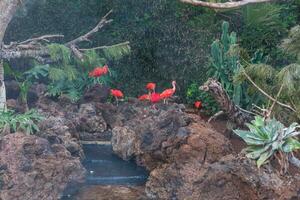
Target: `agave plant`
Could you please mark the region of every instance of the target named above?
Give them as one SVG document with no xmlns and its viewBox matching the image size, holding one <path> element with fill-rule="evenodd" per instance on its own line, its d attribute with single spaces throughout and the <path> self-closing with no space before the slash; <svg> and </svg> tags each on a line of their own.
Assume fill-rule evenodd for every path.
<svg viewBox="0 0 300 200">
<path fill-rule="evenodd" d="M 282 160 L 287 160 L 287 155 L 300 148 L 300 143 L 295 136 L 299 135 L 300 133 L 298 130 L 300 127 L 297 123 L 293 123 L 288 127 L 286 127 L 280 122 L 275 119 L 269 119 L 265 120 L 262 116 L 256 116 L 254 120 L 250 123 L 245 125 L 249 128 L 249 131 L 245 130 L 234 130 L 234 133 L 240 137 L 247 143 L 248 147 L 244 149 L 248 158 L 256 160 L 257 166 L 259 167 L 264 164 L 267 163 L 270 158 L 274 156 L 278 153 L 282 156 L 280 161 L 279 159 L 279 163 L 282 164 Z"/>
</svg>

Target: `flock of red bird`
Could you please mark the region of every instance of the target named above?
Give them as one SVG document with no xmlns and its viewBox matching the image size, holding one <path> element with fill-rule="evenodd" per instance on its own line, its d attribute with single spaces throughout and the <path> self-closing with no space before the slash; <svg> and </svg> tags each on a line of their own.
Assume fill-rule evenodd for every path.
<svg viewBox="0 0 300 200">
<path fill-rule="evenodd" d="M 148 94 L 141 95 L 138 99 L 142 101 L 147 101 L 147 100 L 154 104 L 159 102 L 163 99 L 165 104 L 169 98 L 172 97 L 176 90 L 176 81 L 172 81 L 172 85 L 173 87 L 169 89 L 164 90 L 162 93 L 159 93 L 155 92 L 156 84 L 154 83 L 148 83 L 146 86 L 147 91 L 148 89 Z"/>
<path fill-rule="evenodd" d="M 176 81 L 172 81 L 172 88 L 164 90 L 162 93 L 158 93 L 155 91 L 156 85 L 155 83 L 148 83 L 146 86 L 147 91 L 148 89 L 148 94 L 141 95 L 141 96 L 137 98 L 142 101 L 149 101 L 154 105 L 162 100 L 166 103 L 167 103 L 168 99 L 173 96 L 176 90 Z M 95 67 L 93 71 L 89 72 L 89 77 L 92 77 L 97 78 L 107 74 L 109 71 L 108 65 L 104 65 L 103 67 Z M 120 99 L 124 98 L 124 95 L 121 90 L 115 89 L 111 89 L 110 92 L 112 96 L 116 99 L 118 105 L 119 98 Z M 194 104 L 195 107 L 199 109 L 201 108 L 201 102 L 197 100 Z"/>
</svg>

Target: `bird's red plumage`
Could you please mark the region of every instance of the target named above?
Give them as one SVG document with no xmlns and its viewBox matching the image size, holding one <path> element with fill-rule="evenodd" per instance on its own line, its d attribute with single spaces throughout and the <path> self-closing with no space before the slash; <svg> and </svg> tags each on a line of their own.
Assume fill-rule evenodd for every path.
<svg viewBox="0 0 300 200">
<path fill-rule="evenodd" d="M 202 102 L 200 101 L 195 101 L 194 106 L 198 109 L 200 109 L 202 106 Z"/>
<path fill-rule="evenodd" d="M 107 65 L 106 65 L 102 67 L 98 67 L 94 68 L 94 71 L 93 69 L 90 73 L 89 71 L 89 76 L 92 77 L 99 77 L 108 73 L 109 69 Z"/>
<path fill-rule="evenodd" d="M 138 99 L 142 101 L 147 100 L 149 100 L 150 99 L 148 94 L 143 94 L 145 95 L 141 95 Z"/>
<path fill-rule="evenodd" d="M 121 98 L 125 96 L 123 94 L 122 91 L 115 89 L 111 89 L 111 95 L 117 98 Z"/>
<path fill-rule="evenodd" d="M 161 99 L 161 97 L 159 93 L 152 93 L 150 99 L 151 103 L 158 103 Z"/>
<path fill-rule="evenodd" d="M 175 90 L 171 89 L 167 89 L 163 91 L 160 95 L 161 98 L 163 99 L 171 97 L 175 92 Z"/>
<path fill-rule="evenodd" d="M 156 86 L 156 84 L 151 82 L 146 85 L 147 90 L 151 90 L 154 91 Z"/>
</svg>

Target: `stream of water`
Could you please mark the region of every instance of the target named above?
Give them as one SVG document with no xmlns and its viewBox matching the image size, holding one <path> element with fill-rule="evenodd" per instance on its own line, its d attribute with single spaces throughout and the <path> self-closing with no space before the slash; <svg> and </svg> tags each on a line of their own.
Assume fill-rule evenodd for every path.
<svg viewBox="0 0 300 200">
<path fill-rule="evenodd" d="M 85 183 L 79 186 L 75 187 L 71 186 L 67 188 L 61 200 L 75 200 L 77 195 L 83 190 L 90 186 L 101 185 L 118 185 L 135 186 L 144 185 L 147 180 L 148 176 L 148 172 L 143 168 L 136 165 L 134 161 L 125 161 L 120 158 L 113 153 L 111 145 L 101 144 L 87 144 L 83 145 L 83 149 L 86 156 L 85 161 L 84 159 L 83 164 L 87 171 Z"/>
</svg>

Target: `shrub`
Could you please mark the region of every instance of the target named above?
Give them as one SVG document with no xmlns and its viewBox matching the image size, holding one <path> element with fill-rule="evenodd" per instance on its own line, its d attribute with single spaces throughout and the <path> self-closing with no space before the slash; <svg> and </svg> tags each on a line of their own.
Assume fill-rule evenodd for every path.
<svg viewBox="0 0 300 200">
<path fill-rule="evenodd" d="M 202 103 L 202 108 L 201 108 L 205 114 L 209 115 L 214 114 L 218 111 L 219 111 L 219 109 L 218 105 L 214 99 L 209 93 L 205 92 L 202 91 L 198 89 L 199 85 L 198 87 L 199 84 L 193 83 L 188 87 L 186 95 L 187 102 L 190 104 L 194 104 L 195 101 L 201 101 Z"/>
<path fill-rule="evenodd" d="M 33 134 L 38 131 L 40 130 L 36 124 L 36 123 L 44 119 L 36 110 L 29 110 L 28 112 L 21 114 L 17 114 L 13 112 L 15 111 L 9 110 L 0 113 L 0 132 L 2 133 L 7 131 L 8 133 L 19 131 L 25 132 L 27 134 Z"/>
<path fill-rule="evenodd" d="M 300 127 L 297 123 L 293 123 L 287 128 L 280 122 L 275 119 L 263 120 L 265 119 L 257 115 L 254 120 L 250 123 L 246 124 L 250 131 L 242 130 L 234 130 L 234 133 L 240 137 L 247 143 L 248 147 L 244 149 L 248 158 L 256 160 L 257 166 L 259 167 L 264 164 L 268 162 L 278 151 L 281 155 L 281 157 L 276 157 L 279 159 L 279 163 L 283 164 L 285 159 L 287 161 L 287 154 L 291 153 L 296 150 L 300 148 L 300 143 L 295 136 L 299 135 L 300 131 L 297 131 Z"/>
</svg>

